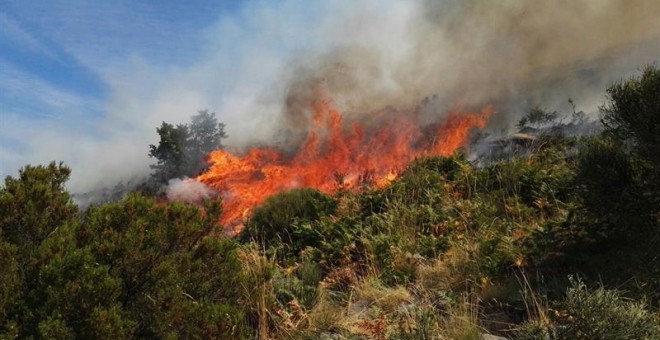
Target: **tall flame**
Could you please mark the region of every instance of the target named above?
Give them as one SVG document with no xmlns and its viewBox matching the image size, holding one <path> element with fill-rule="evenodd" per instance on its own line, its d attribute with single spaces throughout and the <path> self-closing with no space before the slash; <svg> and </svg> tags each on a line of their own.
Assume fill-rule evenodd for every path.
<svg viewBox="0 0 660 340">
<path fill-rule="evenodd" d="M 390 183 L 407 164 L 416 158 L 431 155 L 449 155 L 465 144 L 472 128 L 483 128 L 493 111 L 490 106 L 479 113 L 451 113 L 432 133 L 426 133 L 409 117 L 397 113 L 390 122 L 370 133 L 359 123 L 345 124 L 342 113 L 334 109 L 330 100 L 320 100 L 313 104 L 313 125 L 298 152 L 292 156 L 275 148 L 253 148 L 241 157 L 224 150 L 217 150 L 210 154 L 210 169 L 196 179 L 222 193 L 224 212 L 220 222 L 227 226 L 240 227 L 250 210 L 275 193 L 295 187 L 313 187 L 327 193 L 333 193 L 340 189 L 352 189 L 366 183 L 378 187 L 383 187 Z"/>
</svg>

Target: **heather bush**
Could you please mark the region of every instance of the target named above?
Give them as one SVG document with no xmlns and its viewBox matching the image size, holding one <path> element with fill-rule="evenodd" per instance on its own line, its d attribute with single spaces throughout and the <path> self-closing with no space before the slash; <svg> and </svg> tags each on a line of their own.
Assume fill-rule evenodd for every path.
<svg viewBox="0 0 660 340">
<path fill-rule="evenodd" d="M 283 255 L 296 255 L 307 246 L 313 246 L 318 244 L 318 233 L 303 222 L 311 222 L 334 212 L 337 206 L 336 200 L 314 189 L 295 189 L 277 194 L 269 198 L 260 206 L 255 209 L 250 219 L 238 238 L 244 242 L 254 241 L 263 246 L 269 247 L 282 246 Z"/>
</svg>

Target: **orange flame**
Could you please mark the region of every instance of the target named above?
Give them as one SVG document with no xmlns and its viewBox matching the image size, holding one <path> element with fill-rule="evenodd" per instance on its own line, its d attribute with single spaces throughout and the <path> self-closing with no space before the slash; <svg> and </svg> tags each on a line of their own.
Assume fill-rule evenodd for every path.
<svg viewBox="0 0 660 340">
<path fill-rule="evenodd" d="M 252 148 L 244 156 L 237 156 L 225 150 L 211 152 L 210 159 L 211 168 L 196 179 L 219 191 L 222 195 L 224 212 L 220 222 L 226 226 L 239 226 L 246 218 L 252 208 L 260 204 L 271 195 L 284 190 L 297 187 L 314 187 L 326 193 L 333 193 L 341 189 L 353 189 L 365 184 L 381 187 L 388 185 L 407 164 L 416 158 L 431 155 L 449 155 L 465 144 L 472 128 L 483 128 L 493 111 L 490 106 L 479 113 L 454 113 L 448 116 L 428 139 L 412 119 L 401 114 L 393 116 L 393 121 L 371 133 L 367 133 L 364 127 L 356 123 L 346 127 L 341 113 L 332 107 L 331 101 L 316 101 L 313 107 L 313 126 L 298 152 L 293 157 L 276 148 Z"/>
</svg>

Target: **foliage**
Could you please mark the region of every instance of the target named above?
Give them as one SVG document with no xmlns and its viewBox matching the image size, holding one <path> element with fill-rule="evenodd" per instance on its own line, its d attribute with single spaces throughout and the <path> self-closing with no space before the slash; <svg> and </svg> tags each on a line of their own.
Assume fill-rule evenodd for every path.
<svg viewBox="0 0 660 340">
<path fill-rule="evenodd" d="M 534 126 L 538 128 L 550 123 L 554 121 L 559 117 L 559 113 L 556 111 L 551 112 L 543 110 L 543 109 L 537 106 L 528 111 L 518 122 L 516 126 L 522 131 L 525 127 Z"/>
<path fill-rule="evenodd" d="M 159 182 L 165 182 L 169 179 L 178 177 L 186 173 L 186 164 L 185 145 L 189 137 L 188 127 L 185 125 L 177 125 L 176 127 L 169 123 L 163 122 L 160 128 L 156 129 L 160 139 L 158 146 L 150 145 L 150 149 L 149 156 L 157 160 L 157 164 L 150 166 L 154 171 L 152 177 Z"/>
<path fill-rule="evenodd" d="M 18 178 L 7 177 L 3 188 L 0 189 L 0 233 L 7 242 L 20 246 L 25 251 L 30 251 L 31 247 L 39 244 L 58 226 L 75 216 L 77 209 L 72 203 L 69 194 L 64 191 L 64 183 L 68 180 L 71 170 L 62 164 L 57 164 L 53 162 L 46 166 L 27 166 L 20 170 Z"/>
<path fill-rule="evenodd" d="M 253 240 L 260 244 L 270 247 L 279 244 L 288 246 L 287 254 L 296 255 L 308 245 L 316 245 L 318 241 L 314 230 L 310 230 L 308 226 L 300 222 L 317 220 L 322 216 L 330 214 L 336 209 L 336 200 L 314 189 L 295 189 L 277 194 L 269 198 L 259 207 L 255 209 L 249 221 L 239 237 L 243 241 Z"/>
<path fill-rule="evenodd" d="M 655 339 L 660 338 L 660 319 L 647 309 L 644 303 L 631 301 L 624 298 L 618 290 L 609 290 L 602 287 L 590 291 L 582 281 L 573 279 L 567 291 L 566 299 L 559 304 L 563 313 L 557 321 L 554 331 L 559 338 L 570 339 Z"/>
<path fill-rule="evenodd" d="M 118 201 L 78 211 L 63 186 L 71 170 L 60 164 L 23 168 L 18 179 L 8 177 L 0 192 L 0 338 L 392 338 L 399 339 L 484 338 L 486 333 L 527 339 L 572 338 L 658 338 L 660 268 L 656 249 L 660 246 L 660 193 L 655 132 L 659 71 L 651 66 L 639 77 L 615 84 L 608 92 L 610 101 L 603 107 L 606 132 L 593 137 L 565 137 L 556 133 L 558 114 L 534 108 L 521 123 L 539 127 L 539 135 L 526 153 L 476 166 L 460 153 L 447 157 L 427 157 L 414 161 L 388 187 L 339 192 L 332 197 L 313 189 L 297 189 L 274 195 L 256 209 L 235 241 L 220 235 L 217 222 L 222 211 L 219 203 L 205 203 L 203 207 L 166 203 L 135 194 Z M 224 135 L 223 124 L 217 124 L 214 115 L 205 112 L 193 117 L 190 125 L 173 126 L 165 123 L 158 130 L 162 143 L 152 148 L 158 180 L 199 171 L 204 154 L 216 147 Z M 573 110 L 573 121 L 584 118 Z"/>
<path fill-rule="evenodd" d="M 157 163 L 150 166 L 154 171 L 151 178 L 159 184 L 165 183 L 170 179 L 186 176 L 190 177 L 197 175 L 206 168 L 206 157 L 211 151 L 223 148 L 221 140 L 227 137 L 224 123 L 218 123 L 214 113 L 209 113 L 206 109 L 191 117 L 191 124 L 184 124 L 174 125 L 164 122 L 156 130 L 160 139 L 158 145 L 150 145 L 149 156 L 156 159 Z"/>
<path fill-rule="evenodd" d="M 618 141 L 632 141 L 634 150 L 657 167 L 660 165 L 660 70 L 655 66 L 647 66 L 641 76 L 628 79 L 617 83 L 607 89 L 609 101 L 601 109 L 604 114 L 603 122 L 607 129 L 607 133 L 613 135 Z"/>
<path fill-rule="evenodd" d="M 240 287 L 243 279 L 240 274 L 242 265 L 237 255 L 237 243 L 231 240 L 205 237 L 215 228 L 220 211 L 218 204 L 207 204 L 204 210 L 179 204 L 160 204 L 151 199 L 134 194 L 119 202 L 91 208 L 80 216 L 63 187 L 69 168 L 52 164 L 48 167 L 27 167 L 21 170 L 19 179 L 8 177 L 1 191 L 3 216 L 0 243 L 0 259 L 3 269 L 0 273 L 0 334 L 23 337 L 90 338 L 176 337 L 241 336 L 244 332 L 243 314 L 235 305 L 244 294 Z"/>
<path fill-rule="evenodd" d="M 126 311 L 132 320 L 140 320 L 135 331 L 142 336 L 180 336 L 184 334 L 231 334 L 240 331 L 241 313 L 232 306 L 241 293 L 239 289 L 241 264 L 238 259 L 236 245 L 233 241 L 204 237 L 215 229 L 220 210 L 217 205 L 206 205 L 205 218 L 198 209 L 178 204 L 158 205 L 151 199 L 133 195 L 118 203 L 90 209 L 85 217 L 87 222 L 78 234 L 77 242 L 80 246 L 88 245 L 99 263 L 109 266 L 111 275 L 120 279 L 122 283 L 122 294 L 118 298 L 126 304 Z"/>
<path fill-rule="evenodd" d="M 635 285 L 626 284 L 626 288 L 649 299 L 656 305 L 660 299 L 660 292 L 646 288 L 660 283 L 660 271 L 655 250 L 659 246 L 660 234 L 660 190 L 655 149 L 658 142 L 654 130 L 659 116 L 660 98 L 658 94 L 660 72 L 653 66 L 645 69 L 641 76 L 617 83 L 608 89 L 609 102 L 601 108 L 604 114 L 605 131 L 600 135 L 581 140 L 573 165 L 575 194 L 576 198 L 565 220 L 550 224 L 538 236 L 534 242 L 538 248 L 538 252 L 544 254 L 544 266 L 554 268 L 563 274 L 580 273 L 586 279 L 597 279 L 615 288 L 626 282 L 640 282 Z"/>
</svg>

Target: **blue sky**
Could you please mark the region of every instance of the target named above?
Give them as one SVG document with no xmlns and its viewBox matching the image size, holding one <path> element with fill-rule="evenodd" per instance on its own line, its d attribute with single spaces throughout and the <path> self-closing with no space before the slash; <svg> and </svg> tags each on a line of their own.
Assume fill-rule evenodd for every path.
<svg viewBox="0 0 660 340">
<path fill-rule="evenodd" d="M 80 168 L 86 163 L 107 161 L 107 152 L 100 143 L 115 144 L 115 139 L 134 139 L 125 147 L 143 148 L 130 159 L 142 159 L 135 167 L 147 170 L 145 157 L 149 142 L 154 142 L 155 133 L 151 132 L 161 120 L 183 122 L 198 109 L 214 109 L 215 103 L 207 99 L 226 97 L 237 87 L 253 88 L 255 80 L 241 73 L 258 72 L 263 79 L 274 76 L 273 64 L 281 63 L 291 51 L 304 47 L 304 39 L 297 31 L 294 38 L 289 39 L 290 32 L 274 19 L 293 13 L 290 24 L 292 29 L 314 18 L 302 14 L 320 10 L 324 5 L 300 6 L 300 1 L 279 2 L 226 0 L 161 1 L 127 0 L 9 0 L 0 2 L 0 169 L 1 176 L 13 174 L 24 164 L 62 160 Z M 270 60 L 248 59 L 266 65 L 254 67 L 245 56 L 259 53 Z M 164 113 L 155 113 L 167 105 Z"/>
<path fill-rule="evenodd" d="M 99 104 L 108 96 L 110 90 L 107 78 L 110 72 L 132 58 L 140 57 L 155 66 L 183 66 L 191 64 L 201 57 L 204 47 L 201 32 L 221 17 L 235 15 L 241 5 L 240 1 L 98 1 L 57 0 L 52 1 L 12 0 L 0 2 L 0 114 L 4 120 L 9 116 L 18 116 L 22 119 L 40 119 L 73 114 L 93 119 L 105 114 Z"/>
</svg>

